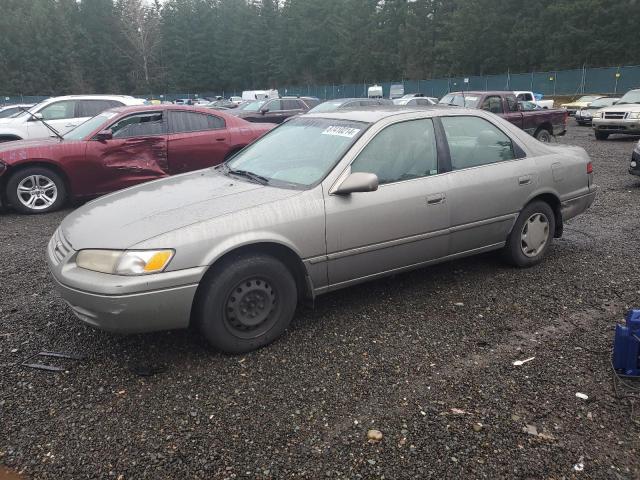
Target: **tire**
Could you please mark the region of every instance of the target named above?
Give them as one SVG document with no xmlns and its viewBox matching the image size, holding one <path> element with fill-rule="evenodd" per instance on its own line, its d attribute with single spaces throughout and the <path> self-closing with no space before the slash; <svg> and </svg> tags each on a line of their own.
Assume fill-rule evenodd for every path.
<svg viewBox="0 0 640 480">
<path fill-rule="evenodd" d="M 267 345 L 283 334 L 293 318 L 297 304 L 298 293 L 295 280 L 289 269 L 280 261 L 270 255 L 251 254 L 231 257 L 214 267 L 214 271 L 203 280 L 195 312 L 195 323 L 210 345 L 223 352 L 231 354 L 245 353 Z"/>
<path fill-rule="evenodd" d="M 552 138 L 552 137 L 551 133 L 547 130 L 543 128 L 540 128 L 535 132 L 534 137 L 538 140 L 545 143 L 550 143 Z"/>
<path fill-rule="evenodd" d="M 52 212 L 58 209 L 65 203 L 67 196 L 65 183 L 60 175 L 51 169 L 44 167 L 29 167 L 18 171 L 11 175 L 6 184 L 6 198 L 13 208 L 21 213 L 30 214 L 39 214 Z"/>
<path fill-rule="evenodd" d="M 601 132 L 596 130 L 595 133 L 595 138 L 598 140 L 607 140 L 609 136 L 609 134 L 604 132 Z"/>
<path fill-rule="evenodd" d="M 505 254 L 508 261 L 518 267 L 530 267 L 541 262 L 552 242 L 555 230 L 555 215 L 548 203 L 541 201 L 534 201 L 526 206 L 520 213 L 514 225 L 505 247 Z"/>
</svg>

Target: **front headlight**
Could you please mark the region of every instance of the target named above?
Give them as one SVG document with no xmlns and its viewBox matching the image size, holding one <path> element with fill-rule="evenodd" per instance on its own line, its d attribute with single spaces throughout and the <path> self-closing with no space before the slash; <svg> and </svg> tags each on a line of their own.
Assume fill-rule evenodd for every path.
<svg viewBox="0 0 640 480">
<path fill-rule="evenodd" d="M 164 270 L 171 260 L 174 254 L 174 250 L 166 249 L 168 250 L 129 250 L 125 251 L 111 250 L 81 250 L 78 254 L 76 260 L 77 266 L 85 269 L 103 273 L 121 275 L 143 275 L 161 272 Z"/>
<path fill-rule="evenodd" d="M 640 112 L 630 112 L 628 116 L 629 119 L 640 119 Z"/>
<path fill-rule="evenodd" d="M 603 114 L 603 113 L 598 111 L 593 114 L 593 118 L 602 118 Z"/>
</svg>

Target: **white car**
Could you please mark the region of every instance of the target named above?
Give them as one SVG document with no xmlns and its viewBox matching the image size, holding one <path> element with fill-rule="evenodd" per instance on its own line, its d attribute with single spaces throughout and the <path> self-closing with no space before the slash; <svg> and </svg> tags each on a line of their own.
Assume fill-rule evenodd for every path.
<svg viewBox="0 0 640 480">
<path fill-rule="evenodd" d="M 0 107 L 0 118 L 5 118 L 13 116 L 24 110 L 21 109 L 28 109 L 34 106 L 34 104 L 18 104 L 16 105 L 8 105 Z"/>
<path fill-rule="evenodd" d="M 43 120 L 57 131 L 60 135 L 64 134 L 98 114 L 107 109 L 121 106 L 140 105 L 144 104 L 144 100 L 129 96 L 113 95 L 75 95 L 50 98 L 34 106 L 27 112 L 8 118 L 0 118 L 0 142 L 27 139 L 33 139 L 50 137 L 55 134 L 40 120 Z"/>
<path fill-rule="evenodd" d="M 513 91 L 514 94 L 519 102 L 527 101 L 539 106 L 544 109 L 554 109 L 554 100 L 549 100 L 537 99 L 533 92 L 529 91 Z"/>
</svg>

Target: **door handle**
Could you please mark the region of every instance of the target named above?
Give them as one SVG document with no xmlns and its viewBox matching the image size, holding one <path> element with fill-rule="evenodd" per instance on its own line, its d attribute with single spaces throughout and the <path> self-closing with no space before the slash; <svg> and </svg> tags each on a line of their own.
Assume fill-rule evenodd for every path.
<svg viewBox="0 0 640 480">
<path fill-rule="evenodd" d="M 426 200 L 428 205 L 435 205 L 439 204 L 444 203 L 445 199 L 446 198 L 444 193 L 440 193 L 428 196 Z"/>
<path fill-rule="evenodd" d="M 216 138 L 215 140 L 219 142 L 222 142 L 226 140 L 226 138 Z"/>
<path fill-rule="evenodd" d="M 522 186 L 531 184 L 532 180 L 531 176 L 530 175 L 526 175 L 518 178 L 518 184 Z"/>
</svg>

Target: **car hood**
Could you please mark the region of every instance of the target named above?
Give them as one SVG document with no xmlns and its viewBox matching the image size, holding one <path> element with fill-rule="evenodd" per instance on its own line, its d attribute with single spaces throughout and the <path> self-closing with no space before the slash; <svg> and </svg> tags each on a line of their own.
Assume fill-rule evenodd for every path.
<svg viewBox="0 0 640 480">
<path fill-rule="evenodd" d="M 85 205 L 66 217 L 61 226 L 63 235 L 75 250 L 91 248 L 126 249 L 151 238 L 190 225 L 296 195 L 300 191 L 266 186 L 226 176 L 212 168 L 154 181 L 104 196 Z"/>
<path fill-rule="evenodd" d="M 50 158 L 55 157 L 54 151 L 66 150 L 84 144 L 84 141 L 74 141 L 66 140 L 62 141 L 57 138 L 50 138 L 48 139 L 20 140 L 0 143 L 0 157 L 5 163 L 10 164 L 30 158 Z"/>
<path fill-rule="evenodd" d="M 640 104 L 625 104 L 615 105 L 603 108 L 601 111 L 606 112 L 636 112 L 640 111 Z"/>
</svg>

